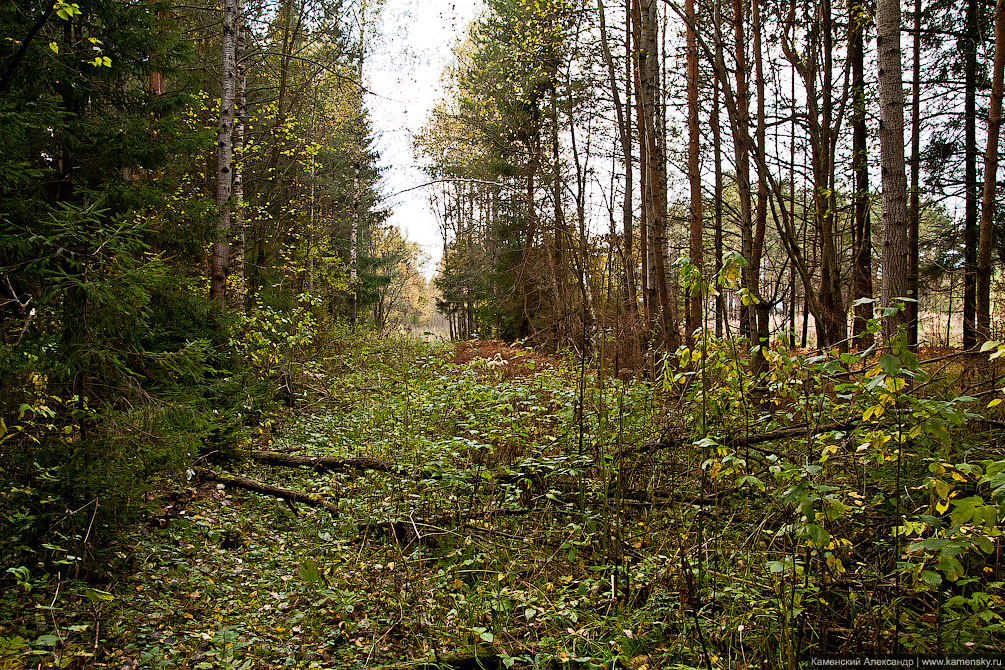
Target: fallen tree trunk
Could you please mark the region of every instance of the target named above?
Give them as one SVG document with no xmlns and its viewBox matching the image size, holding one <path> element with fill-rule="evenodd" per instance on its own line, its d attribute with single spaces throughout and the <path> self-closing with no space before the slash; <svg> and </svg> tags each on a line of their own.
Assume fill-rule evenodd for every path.
<svg viewBox="0 0 1005 670">
<path fill-rule="evenodd" d="M 284 499 L 292 503 L 301 503 L 308 506 L 327 510 L 333 516 L 339 516 L 339 510 L 337 505 L 306 493 L 278 487 L 245 477 L 228 473 L 218 472 L 198 467 L 193 469 L 201 479 L 218 482 L 230 487 L 234 487 Z"/>
<path fill-rule="evenodd" d="M 788 428 L 749 435 L 728 435 L 721 441 L 724 445 L 736 448 L 749 447 L 760 453 L 778 455 L 777 451 L 753 446 L 775 440 L 810 436 L 835 430 L 841 430 L 855 427 L 861 423 L 860 419 L 853 418 L 845 421 L 815 425 L 803 424 Z M 656 442 L 623 449 L 616 457 L 620 459 L 627 456 L 644 455 L 671 448 L 690 445 L 690 441 L 677 436 L 670 436 Z"/>
<path fill-rule="evenodd" d="M 369 457 L 344 458 L 326 457 L 312 457 L 293 454 L 268 451 L 243 452 L 245 456 L 261 463 L 272 465 L 291 467 L 310 467 L 321 472 L 341 472 L 353 470 L 365 470 L 370 469 L 382 472 L 388 471 L 394 467 L 392 463 L 381 459 Z"/>
<path fill-rule="evenodd" d="M 381 670 L 441 670 L 446 667 L 455 670 L 495 670 L 505 668 L 502 658 L 492 647 L 484 646 L 477 646 L 470 649 L 440 656 L 436 660 L 404 661 L 388 666 L 383 666 Z"/>
<path fill-rule="evenodd" d="M 464 520 L 479 519 L 486 519 L 498 516 L 520 516 L 537 512 L 555 512 L 559 510 L 540 508 L 525 508 L 521 509 L 501 509 L 473 512 L 447 514 L 432 518 L 407 518 L 377 522 L 362 522 L 357 525 L 357 531 L 362 532 L 381 530 L 396 529 L 400 527 L 408 527 L 417 526 L 437 528 Z"/>
<path fill-rule="evenodd" d="M 747 436 L 737 435 L 730 436 L 724 441 L 727 446 L 737 447 L 762 443 L 780 439 L 809 436 L 836 430 L 842 430 L 856 426 L 860 423 L 860 419 L 850 419 L 845 421 L 812 426 L 806 424 Z"/>
</svg>

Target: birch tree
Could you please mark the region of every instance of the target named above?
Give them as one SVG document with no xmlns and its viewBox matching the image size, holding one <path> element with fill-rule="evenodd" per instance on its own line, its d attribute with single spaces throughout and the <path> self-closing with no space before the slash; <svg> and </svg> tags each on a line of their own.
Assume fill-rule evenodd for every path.
<svg viewBox="0 0 1005 670">
<path fill-rule="evenodd" d="M 217 215 L 211 261 L 210 298 L 223 306 L 226 299 L 227 270 L 229 251 L 229 237 L 231 224 L 230 203 L 232 193 L 233 169 L 233 133 L 236 109 L 238 18 L 238 0 L 224 0 L 222 43 L 221 98 L 217 129 L 216 200 Z"/>
</svg>

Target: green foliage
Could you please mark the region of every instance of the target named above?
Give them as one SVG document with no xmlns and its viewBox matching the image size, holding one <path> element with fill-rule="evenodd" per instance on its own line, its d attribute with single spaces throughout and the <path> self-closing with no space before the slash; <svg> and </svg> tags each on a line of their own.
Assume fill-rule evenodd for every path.
<svg viewBox="0 0 1005 670">
<path fill-rule="evenodd" d="M 22 337 L 20 322 L 8 323 L 3 336 L 9 344 L 0 365 L 0 383 L 11 390 L 0 404 L 0 440 L 5 445 L 2 473 L 3 498 L 0 523 L 5 539 L 0 556 L 9 563 L 31 553 L 44 563 L 56 559 L 33 550 L 42 539 L 72 547 L 76 562 L 137 514 L 155 475 L 180 472 L 211 442 L 226 444 L 240 430 L 260 388 L 249 382 L 250 371 L 229 345 L 219 312 L 143 242 L 150 235 L 144 220 L 120 220 L 95 206 L 81 207 L 64 203 L 27 232 L 7 224 L 0 239 L 8 264 L 0 273 L 18 278 L 18 289 L 32 293 L 35 315 Z"/>
</svg>

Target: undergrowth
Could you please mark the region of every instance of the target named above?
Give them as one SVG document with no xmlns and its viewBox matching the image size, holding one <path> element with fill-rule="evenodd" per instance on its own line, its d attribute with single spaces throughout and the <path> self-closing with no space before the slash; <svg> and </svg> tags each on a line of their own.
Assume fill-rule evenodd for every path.
<svg viewBox="0 0 1005 670">
<path fill-rule="evenodd" d="M 903 346 L 882 353 L 801 355 L 779 347 L 767 353 L 768 373 L 756 381 L 738 361 L 733 343 L 708 338 L 666 360 L 653 380 L 621 380 L 575 362 L 487 342 L 456 362 L 451 347 L 408 340 L 345 337 L 306 368 L 288 368 L 298 386 L 297 407 L 263 421 L 245 446 L 311 456 L 374 457 L 391 463 L 390 471 L 323 473 L 234 461 L 228 470 L 320 496 L 338 505 L 339 515 L 194 481 L 162 486 L 144 524 L 122 535 L 101 581 L 74 581 L 65 570 L 9 572 L 2 604 L 1 667 L 159 667 L 232 668 L 475 667 L 474 657 L 486 667 L 795 668 L 814 655 L 848 653 L 987 654 L 1003 647 L 1001 529 L 1005 469 L 991 413 L 997 412 L 989 352 L 922 364 Z M 53 566 L 67 558 L 53 547 Z"/>
</svg>

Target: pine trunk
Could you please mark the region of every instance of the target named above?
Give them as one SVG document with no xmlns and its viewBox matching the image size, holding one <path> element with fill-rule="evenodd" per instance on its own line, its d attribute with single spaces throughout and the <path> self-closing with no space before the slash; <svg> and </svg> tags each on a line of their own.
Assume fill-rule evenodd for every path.
<svg viewBox="0 0 1005 670">
<path fill-rule="evenodd" d="M 883 253 L 882 306 L 889 307 L 910 291 L 907 192 L 904 150 L 904 101 L 900 39 L 901 23 L 900 0 L 878 0 L 876 12 L 880 114 L 879 134 L 881 155 L 883 221 L 884 232 Z M 907 323 L 907 313 L 900 312 L 884 321 L 884 334 L 888 339 L 896 335 L 898 328 Z"/>
<path fill-rule="evenodd" d="M 964 349 L 974 346 L 977 340 L 976 327 L 977 295 L 978 218 L 976 130 L 977 48 L 980 37 L 977 10 L 977 0 L 968 0 L 966 12 L 966 34 L 962 42 L 964 47 L 965 77 L 964 139 L 965 149 L 964 176 L 965 183 L 964 262 L 963 344 Z"/>
<path fill-rule="evenodd" d="M 861 351 L 873 345 L 873 334 L 867 331 L 868 321 L 873 318 L 873 306 L 868 300 L 873 297 L 872 272 L 870 199 L 868 161 L 868 139 L 866 123 L 866 103 L 864 61 L 864 35 L 868 19 L 861 2 L 853 4 L 849 45 L 849 58 L 852 64 L 853 113 L 852 117 L 854 185 L 852 295 L 854 301 L 861 301 L 854 307 L 853 340 Z"/>
<path fill-rule="evenodd" d="M 979 235 L 977 301 L 978 334 L 983 340 L 992 336 L 990 291 L 992 269 L 991 265 L 993 236 L 993 227 L 998 166 L 998 147 L 1002 117 L 1003 85 L 1005 81 L 1005 0 L 998 0 L 995 9 L 995 45 L 988 127 L 987 148 L 985 156 L 983 193 Z"/>
</svg>

